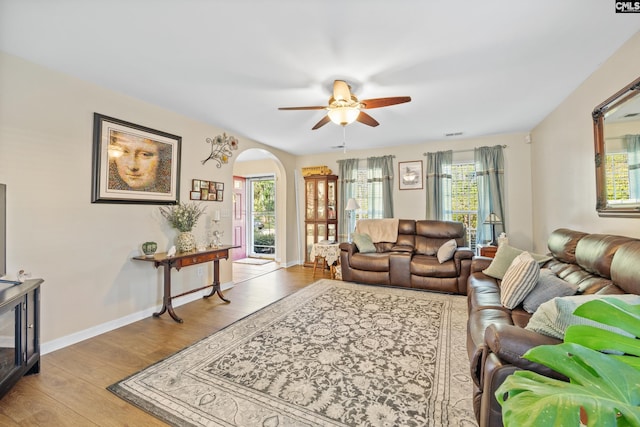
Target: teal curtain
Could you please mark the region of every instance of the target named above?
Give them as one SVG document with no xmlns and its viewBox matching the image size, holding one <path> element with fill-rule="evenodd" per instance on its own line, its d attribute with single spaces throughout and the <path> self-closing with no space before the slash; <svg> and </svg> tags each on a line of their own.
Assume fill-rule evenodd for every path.
<svg viewBox="0 0 640 427">
<path fill-rule="evenodd" d="M 355 212 L 352 212 L 350 218 L 345 210 L 348 200 L 356 197 L 356 188 L 358 164 L 359 159 L 345 159 L 343 160 L 338 160 L 339 170 L 339 195 L 338 218 L 338 235 L 339 241 L 348 241 L 351 233 L 355 227 Z"/>
<path fill-rule="evenodd" d="M 505 231 L 505 226 L 506 220 L 504 206 L 504 165 L 503 148 L 499 145 L 492 147 L 481 147 L 474 149 L 474 154 L 476 175 L 478 191 L 478 219 L 476 241 L 479 243 L 489 242 L 492 238 L 492 226 L 484 224 L 486 218 L 492 213 L 496 214 L 500 218 L 502 223 L 495 225 L 495 230 L 496 238 L 501 232 Z"/>
<path fill-rule="evenodd" d="M 627 151 L 627 155 L 629 182 L 629 198 L 637 202 L 640 201 L 640 135 L 625 135 L 624 141 Z"/>
<path fill-rule="evenodd" d="M 452 176 L 451 171 L 452 165 L 453 151 L 449 150 L 426 154 L 426 178 L 425 182 L 426 196 L 426 219 L 443 220 L 449 221 L 452 220 Z"/>
<path fill-rule="evenodd" d="M 371 157 L 367 158 L 367 162 L 368 176 L 367 180 L 368 186 L 368 218 L 393 218 L 394 214 L 393 209 L 393 155 L 378 157 Z"/>
</svg>

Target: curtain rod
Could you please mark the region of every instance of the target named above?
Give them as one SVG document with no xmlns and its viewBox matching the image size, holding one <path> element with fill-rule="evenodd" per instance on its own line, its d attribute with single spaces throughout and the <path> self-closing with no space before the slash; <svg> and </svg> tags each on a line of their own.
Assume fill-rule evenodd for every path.
<svg viewBox="0 0 640 427">
<path fill-rule="evenodd" d="M 464 150 L 452 150 L 453 153 L 461 153 L 468 152 L 472 152 L 476 149 L 466 149 Z M 507 148 L 507 145 L 501 145 L 502 148 Z M 427 156 L 429 154 L 425 152 L 424 154 L 423 152 L 423 156 Z"/>
</svg>

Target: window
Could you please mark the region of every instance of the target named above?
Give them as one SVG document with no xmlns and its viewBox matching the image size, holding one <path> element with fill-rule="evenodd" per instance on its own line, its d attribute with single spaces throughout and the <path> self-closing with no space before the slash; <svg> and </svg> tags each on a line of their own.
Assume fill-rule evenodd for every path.
<svg viewBox="0 0 640 427">
<path fill-rule="evenodd" d="M 629 188 L 629 177 L 628 156 L 626 152 L 608 153 L 605 156 L 605 166 L 607 198 L 608 201 L 623 200 L 630 199 Z"/>
<path fill-rule="evenodd" d="M 373 182 L 369 182 L 369 172 L 366 167 L 366 162 L 360 162 L 365 164 L 364 166 L 359 166 L 357 170 L 357 175 L 355 187 L 356 200 L 360 206 L 360 208 L 356 213 L 356 219 L 383 218 L 383 209 L 382 192 L 381 188 L 373 188 L 373 186 L 377 186 L 381 187 L 382 183 L 377 181 Z"/>
<path fill-rule="evenodd" d="M 452 166 L 452 220 L 464 223 L 466 227 L 468 245 L 474 250 L 476 246 L 476 233 L 478 221 L 478 189 L 476 179 L 475 166 L 472 161 L 467 163 L 454 163 Z"/>
</svg>

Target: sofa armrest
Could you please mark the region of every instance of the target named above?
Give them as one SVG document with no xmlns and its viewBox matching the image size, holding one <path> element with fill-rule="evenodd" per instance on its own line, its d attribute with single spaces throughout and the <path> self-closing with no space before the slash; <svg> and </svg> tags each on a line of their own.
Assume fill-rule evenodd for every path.
<svg viewBox="0 0 640 427">
<path fill-rule="evenodd" d="M 474 256 L 472 260 L 471 268 L 471 272 L 480 272 L 489 267 L 489 266 L 493 260 L 493 258 L 481 256 Z"/>
<path fill-rule="evenodd" d="M 503 361 L 513 365 L 521 369 L 533 371 L 548 377 L 560 379 L 566 381 L 567 378 L 545 366 L 528 360 L 521 357 L 530 349 L 542 345 L 556 345 L 563 342 L 555 338 L 543 335 L 517 326 L 505 324 L 490 324 L 485 331 L 485 344 L 490 351 L 496 355 Z"/>
<path fill-rule="evenodd" d="M 341 252 L 347 252 L 347 253 L 349 257 L 358 252 L 358 249 L 355 243 L 349 242 L 341 242 L 339 245 Z"/>
</svg>

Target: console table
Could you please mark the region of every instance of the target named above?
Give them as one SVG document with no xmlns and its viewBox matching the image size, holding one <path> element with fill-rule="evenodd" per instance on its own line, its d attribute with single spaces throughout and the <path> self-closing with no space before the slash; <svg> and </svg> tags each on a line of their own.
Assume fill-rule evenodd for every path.
<svg viewBox="0 0 640 427">
<path fill-rule="evenodd" d="M 225 302 L 229 304 L 230 300 L 226 299 L 222 293 L 220 288 L 219 271 L 219 260 L 229 258 L 229 250 L 238 246 L 221 246 L 217 248 L 208 249 L 204 251 L 179 252 L 172 256 L 167 256 L 167 253 L 158 253 L 151 257 L 141 256 L 132 257 L 134 260 L 150 262 L 153 262 L 156 268 L 163 266 L 164 275 L 163 298 L 163 305 L 160 311 L 152 314 L 156 318 L 166 312 L 177 322 L 181 323 L 184 321 L 175 312 L 172 305 L 172 299 L 208 288 L 213 287 L 210 293 L 202 298 L 208 298 L 215 293 Z M 213 282 L 214 283 L 173 296 L 171 294 L 171 268 L 179 270 L 183 267 L 204 263 L 213 261 Z"/>
</svg>

